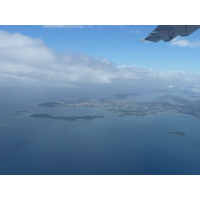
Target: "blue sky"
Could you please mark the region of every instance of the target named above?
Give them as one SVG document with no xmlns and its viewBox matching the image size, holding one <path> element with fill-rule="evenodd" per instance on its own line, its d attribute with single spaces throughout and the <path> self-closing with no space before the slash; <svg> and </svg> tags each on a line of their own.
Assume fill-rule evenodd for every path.
<svg viewBox="0 0 200 200">
<path fill-rule="evenodd" d="M 200 51 L 200 30 L 198 30 L 189 36 L 185 37 L 179 37 L 179 41 L 188 40 L 188 46 L 183 47 L 179 44 L 172 46 L 172 42 L 165 42 L 161 41 L 156 43 L 148 42 L 139 43 L 139 40 L 147 36 L 157 25 L 141 25 L 123 25 L 121 26 L 63 26 L 65 27 L 53 26 L 0 26 L 0 30 L 8 32 L 12 34 L 15 33 L 19 33 L 34 38 L 41 38 L 47 46 L 53 49 L 56 53 L 61 54 L 71 51 L 73 51 L 85 53 L 91 56 L 105 58 L 116 64 L 118 66 L 123 65 L 138 66 L 144 68 L 149 68 L 161 71 L 171 70 L 178 71 L 180 70 L 185 72 L 198 73 L 200 72 L 200 61 L 199 57 Z M 194 44 L 189 47 L 189 42 Z"/>
</svg>

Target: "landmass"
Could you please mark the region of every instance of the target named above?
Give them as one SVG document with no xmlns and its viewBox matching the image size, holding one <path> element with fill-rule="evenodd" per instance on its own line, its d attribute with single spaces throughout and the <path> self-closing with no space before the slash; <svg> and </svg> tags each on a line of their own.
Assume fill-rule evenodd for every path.
<svg viewBox="0 0 200 200">
<path fill-rule="evenodd" d="M 90 102 L 90 98 L 80 98 L 76 100 L 62 100 L 59 102 L 51 102 L 39 103 L 38 106 L 52 107 L 57 106 L 71 105 L 71 106 L 75 104 L 76 104 L 77 107 L 79 104 L 82 105 L 82 103 L 86 102 L 88 103 Z M 90 105 L 91 107 L 91 104 Z"/>
<path fill-rule="evenodd" d="M 169 132 L 169 134 L 173 134 L 182 135 L 186 135 L 186 133 L 184 132 L 174 131 L 176 132 Z"/>
<path fill-rule="evenodd" d="M 192 101 L 182 97 L 168 94 L 155 99 L 150 101 L 140 102 L 141 101 L 136 101 L 133 99 L 120 99 L 115 100 L 108 98 L 100 98 L 99 101 L 88 101 L 88 99 L 83 99 L 83 98 L 76 100 L 62 100 L 59 102 L 51 102 L 39 103 L 38 106 L 43 106 L 50 107 L 57 106 L 80 107 L 102 107 L 106 110 L 116 114 L 118 116 L 123 117 L 121 116 L 131 115 L 142 116 L 151 114 L 162 113 L 175 113 L 192 115 L 198 117 L 200 116 L 200 100 L 194 100 Z"/>
<path fill-rule="evenodd" d="M 79 119 L 91 120 L 97 118 L 106 118 L 106 115 L 102 115 L 102 114 L 90 116 L 89 115 L 85 116 L 74 116 L 70 117 L 62 116 L 53 116 L 49 114 L 43 113 L 45 114 L 34 114 L 30 115 L 30 117 L 39 118 L 46 118 L 51 119 L 64 120 L 75 121 Z"/>
</svg>

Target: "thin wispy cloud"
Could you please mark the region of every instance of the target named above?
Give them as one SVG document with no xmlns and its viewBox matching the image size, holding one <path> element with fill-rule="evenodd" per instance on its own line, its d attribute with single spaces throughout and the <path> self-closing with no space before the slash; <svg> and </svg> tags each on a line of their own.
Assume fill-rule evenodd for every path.
<svg viewBox="0 0 200 200">
<path fill-rule="evenodd" d="M 71 29 L 75 28 L 79 29 L 84 28 L 90 28 L 93 26 L 91 25 L 43 25 L 43 28 L 62 28 Z"/>
<path fill-rule="evenodd" d="M 139 34 L 141 32 L 137 29 L 131 29 L 122 33 L 124 34 L 122 35 L 133 34 Z"/>
<path fill-rule="evenodd" d="M 192 42 L 188 40 L 184 39 L 182 39 L 178 37 L 179 38 L 175 38 L 175 39 L 171 41 L 170 45 L 173 46 L 188 47 L 195 48 L 200 47 L 200 41 L 196 41 Z"/>
<path fill-rule="evenodd" d="M 172 86 L 174 85 L 168 85 L 168 89 L 169 87 L 170 89 L 175 87 Z"/>
</svg>

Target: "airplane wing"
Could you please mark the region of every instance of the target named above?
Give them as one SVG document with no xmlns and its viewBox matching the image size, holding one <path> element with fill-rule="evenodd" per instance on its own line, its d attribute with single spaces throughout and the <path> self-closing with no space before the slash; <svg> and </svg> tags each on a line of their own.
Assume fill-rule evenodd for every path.
<svg viewBox="0 0 200 200">
<path fill-rule="evenodd" d="M 175 37 L 179 35 L 182 36 L 187 36 L 191 34 L 199 28 L 200 28 L 200 25 L 159 25 L 145 38 L 140 41 L 148 41 L 157 42 L 161 40 L 165 41 L 166 42 L 170 41 L 175 38 Z"/>
</svg>

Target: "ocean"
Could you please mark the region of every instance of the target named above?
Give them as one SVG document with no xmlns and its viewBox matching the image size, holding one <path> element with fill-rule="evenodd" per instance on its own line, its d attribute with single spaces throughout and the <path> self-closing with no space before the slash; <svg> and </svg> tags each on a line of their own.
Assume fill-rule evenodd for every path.
<svg viewBox="0 0 200 200">
<path fill-rule="evenodd" d="M 200 119 L 189 115 L 160 113 L 144 116 L 127 116 L 119 117 L 101 107 L 52 107 L 54 108 L 41 107 L 34 103 L 26 103 L 17 104 L 8 102 L 5 106 L 1 104 L 0 109 L 0 128 L 0 174 L 3 175 L 200 175 Z M 28 117 L 32 113 L 45 113 L 57 116 L 77 116 L 106 114 L 108 118 L 96 118 L 92 120 L 83 120 L 71 121 Z M 31 113 L 27 113 L 21 116 L 13 116 L 19 110 L 29 110 Z M 185 132 L 187 135 L 168 134 L 174 131 Z"/>
</svg>

